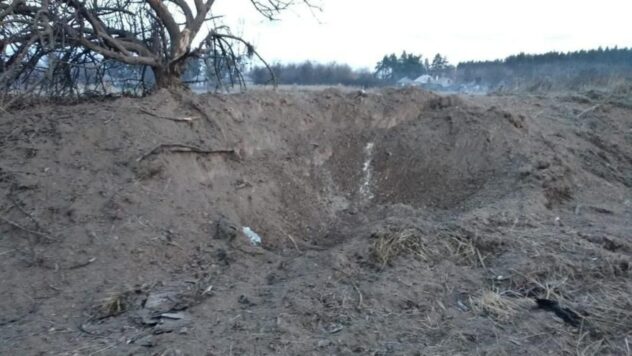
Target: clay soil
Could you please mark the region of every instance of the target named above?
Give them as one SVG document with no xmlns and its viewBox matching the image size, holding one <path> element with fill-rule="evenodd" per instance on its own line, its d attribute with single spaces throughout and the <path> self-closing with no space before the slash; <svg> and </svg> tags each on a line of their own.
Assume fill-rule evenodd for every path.
<svg viewBox="0 0 632 356">
<path fill-rule="evenodd" d="M 123 98 L 67 105 L 42 103 L 0 114 L 0 355 L 320 355 L 630 355 L 632 346 L 632 98 L 629 91 L 468 97 L 442 96 L 414 89 L 363 92 L 329 89 L 321 91 L 259 91 L 230 95 L 197 95 L 163 91 L 142 99 Z M 241 228 L 249 227 L 261 236 L 262 244 L 254 247 Z"/>
</svg>

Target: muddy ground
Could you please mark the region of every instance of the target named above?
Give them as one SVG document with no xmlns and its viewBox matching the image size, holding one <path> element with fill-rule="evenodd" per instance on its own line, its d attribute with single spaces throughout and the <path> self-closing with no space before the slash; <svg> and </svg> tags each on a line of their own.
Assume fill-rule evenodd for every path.
<svg viewBox="0 0 632 356">
<path fill-rule="evenodd" d="M 414 89 L 361 92 L 330 89 L 318 92 L 260 91 L 231 95 L 203 95 L 163 92 L 141 99 L 124 98 L 71 105 L 36 104 L 0 116 L 0 355 L 445 355 L 632 354 L 632 94 L 626 90 L 569 94 L 445 97 Z M 255 247 L 241 230 L 247 226 L 260 235 L 263 244 Z"/>
</svg>

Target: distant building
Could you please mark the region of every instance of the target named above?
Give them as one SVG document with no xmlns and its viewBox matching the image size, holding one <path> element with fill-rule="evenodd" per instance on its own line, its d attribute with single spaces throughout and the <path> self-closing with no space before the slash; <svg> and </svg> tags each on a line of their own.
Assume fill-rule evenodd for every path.
<svg viewBox="0 0 632 356">
<path fill-rule="evenodd" d="M 433 81 L 432 83 L 443 87 L 447 87 L 453 84 L 453 80 L 451 78 L 445 77 L 441 77 L 437 76 Z"/>
<path fill-rule="evenodd" d="M 433 77 L 427 74 L 425 74 L 420 76 L 414 80 L 415 85 L 419 85 L 430 84 L 432 81 Z"/>
<path fill-rule="evenodd" d="M 400 86 L 409 86 L 414 85 L 414 81 L 407 77 L 404 77 L 397 81 L 397 85 Z"/>
<path fill-rule="evenodd" d="M 454 84 L 453 79 L 447 77 L 433 76 L 426 74 L 420 76 L 413 80 L 408 77 L 403 77 L 397 81 L 397 85 L 402 87 L 407 86 L 417 86 L 422 87 L 433 90 L 450 87 Z"/>
</svg>

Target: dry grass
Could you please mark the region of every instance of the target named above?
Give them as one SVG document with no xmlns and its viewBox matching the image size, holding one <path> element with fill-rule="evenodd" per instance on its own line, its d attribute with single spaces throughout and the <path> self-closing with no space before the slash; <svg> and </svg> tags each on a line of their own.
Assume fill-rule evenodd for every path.
<svg viewBox="0 0 632 356">
<path fill-rule="evenodd" d="M 472 238 L 453 234 L 427 234 L 415 229 L 410 228 L 397 231 L 380 231 L 372 235 L 373 241 L 370 247 L 370 257 L 382 268 L 391 264 L 396 257 L 403 255 L 411 255 L 427 263 L 434 263 L 442 259 L 449 259 L 456 263 L 486 268 L 486 259 L 494 252 L 483 253 L 484 250 L 490 250 L 489 245 L 494 245 L 494 241 L 476 237 Z"/>
<path fill-rule="evenodd" d="M 577 241 L 576 237 L 567 235 L 540 236 L 540 240 L 529 240 L 517 239 L 515 242 L 527 257 L 511 268 L 511 280 L 504 287 L 508 295 L 515 296 L 519 299 L 537 297 L 556 300 L 566 307 L 573 309 L 584 317 L 584 323 L 577 329 L 565 326 L 561 351 L 568 354 L 583 355 L 617 354 L 630 355 L 629 343 L 632 333 L 632 285 L 629 281 L 630 267 L 629 258 L 600 248 L 596 245 Z M 478 305 L 490 314 L 502 317 L 513 310 L 505 298 L 499 300 L 491 296 L 485 296 L 478 300 L 473 301 L 473 305 Z"/>
<path fill-rule="evenodd" d="M 614 284 L 599 281 L 586 285 L 588 293 L 579 298 L 579 302 L 582 308 L 587 311 L 587 329 L 590 333 L 591 339 L 595 339 L 604 338 L 609 344 L 618 345 L 621 350 L 627 349 L 627 345 L 624 345 L 626 339 L 632 337 L 632 289 L 628 283 Z"/>
<path fill-rule="evenodd" d="M 473 240 L 464 238 L 456 237 L 451 237 L 448 241 L 448 245 L 451 251 L 451 255 L 457 257 L 459 262 L 474 266 L 480 265 L 480 267 L 486 268 L 485 259 L 479 248 L 478 248 Z"/>
<path fill-rule="evenodd" d="M 93 319 L 103 319 L 120 315 L 128 310 L 128 302 L 129 292 L 114 292 L 103 298 L 97 302 L 94 308 L 94 312 Z"/>
<path fill-rule="evenodd" d="M 489 316 L 496 320 L 504 322 L 510 321 L 512 319 L 519 313 L 522 303 L 520 303 L 516 300 L 502 295 L 496 291 L 484 291 L 480 297 L 470 298 L 470 303 L 472 308 L 475 312 Z"/>
<path fill-rule="evenodd" d="M 465 265 L 504 275 L 504 279 L 494 280 L 480 292 L 471 296 L 468 303 L 473 313 L 491 320 L 502 329 L 509 324 L 520 325 L 520 334 L 526 339 L 545 330 L 556 332 L 546 342 L 558 344 L 560 354 L 577 355 L 619 354 L 632 356 L 630 349 L 632 340 L 632 285 L 629 281 L 631 263 L 628 256 L 610 252 L 597 245 L 577 239 L 576 234 L 552 234 L 548 232 L 530 233 L 523 236 L 513 231 L 510 237 L 491 234 L 482 234 L 457 228 L 450 228 L 435 234 L 428 234 L 416 229 L 403 229 L 396 231 L 382 231 L 374 234 L 370 250 L 372 259 L 382 268 L 393 263 L 398 256 L 410 255 L 429 263 L 447 259 L 459 265 Z M 565 324 L 561 321 L 549 323 L 555 316 L 541 318 L 547 324 L 518 322 L 530 319 L 536 305 L 533 298 L 543 298 L 555 300 L 583 316 L 585 321 L 577 328 Z M 506 251 L 519 251 L 523 258 L 509 259 L 498 259 Z M 518 344 L 502 344 L 510 350 Z M 511 241 L 501 245 L 502 236 Z"/>
<path fill-rule="evenodd" d="M 415 229 L 405 229 L 401 231 L 391 232 L 392 231 L 374 233 L 372 236 L 374 240 L 370 248 L 370 257 L 382 268 L 391 265 L 392 261 L 398 256 L 403 255 L 412 255 L 420 259 L 425 262 L 429 262 L 434 258 L 441 255 L 442 250 L 442 246 L 436 243 L 432 244 L 421 232 Z"/>
<path fill-rule="evenodd" d="M 632 338 L 632 285 L 629 281 L 632 263 L 628 255 L 609 251 L 596 244 L 578 239 L 575 233 L 562 234 L 539 230 L 523 234 L 512 229 L 511 235 L 478 234 L 474 231 L 468 231 L 457 228 L 443 231 L 441 240 L 449 250 L 443 257 L 475 267 L 480 267 L 496 276 L 503 275 L 502 279 L 491 279 L 491 285 L 486 286 L 483 291 L 470 297 L 469 305 L 474 313 L 486 317 L 499 324 L 506 324 L 521 320 L 529 319 L 535 305 L 533 298 L 544 298 L 559 301 L 563 306 L 574 310 L 584 317 L 584 322 L 578 329 L 560 322 L 543 325 L 538 323 L 520 322 L 520 334 L 526 338 L 546 330 L 555 330 L 556 335 L 548 340 L 559 345 L 558 354 L 579 355 L 592 355 L 611 354 L 632 356 L 631 346 Z M 509 252 L 521 258 L 499 258 L 505 252 Z M 505 238 L 508 243 L 502 246 L 497 244 L 499 238 Z"/>
</svg>

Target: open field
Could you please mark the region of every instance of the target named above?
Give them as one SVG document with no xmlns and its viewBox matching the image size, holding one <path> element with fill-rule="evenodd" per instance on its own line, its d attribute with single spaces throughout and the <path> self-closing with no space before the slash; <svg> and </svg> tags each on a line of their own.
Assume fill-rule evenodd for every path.
<svg viewBox="0 0 632 356">
<path fill-rule="evenodd" d="M 440 96 L 416 89 L 369 91 L 327 89 L 320 91 L 257 91 L 228 95 L 195 95 L 162 91 L 142 99 L 125 98 L 72 105 L 35 105 L 0 116 L 0 355 L 467 355 L 632 355 L 632 94 L 627 90 L 545 95 Z M 248 226 L 262 237 L 262 246 L 253 246 L 241 230 Z"/>
</svg>

